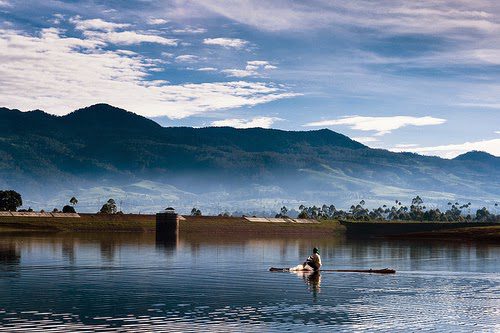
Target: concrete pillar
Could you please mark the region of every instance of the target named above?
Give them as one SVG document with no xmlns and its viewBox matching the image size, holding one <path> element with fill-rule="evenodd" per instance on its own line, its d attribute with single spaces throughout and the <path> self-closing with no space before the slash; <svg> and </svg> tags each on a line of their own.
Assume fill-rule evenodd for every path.
<svg viewBox="0 0 500 333">
<path fill-rule="evenodd" d="M 168 207 L 166 210 L 156 214 L 156 240 L 175 240 L 179 232 L 179 217 L 175 210 Z"/>
</svg>

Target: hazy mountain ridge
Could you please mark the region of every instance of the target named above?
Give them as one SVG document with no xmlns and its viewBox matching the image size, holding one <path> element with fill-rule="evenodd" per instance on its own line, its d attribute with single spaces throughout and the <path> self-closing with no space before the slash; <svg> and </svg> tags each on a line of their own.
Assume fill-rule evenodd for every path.
<svg viewBox="0 0 500 333">
<path fill-rule="evenodd" d="M 307 131 L 285 131 L 270 129 L 259 129 L 162 127 L 150 119 L 104 104 L 98 104 L 60 117 L 47 114 L 41 111 L 24 112 L 0 108 L 0 187 L 19 189 L 27 200 L 30 195 L 34 205 L 55 205 L 63 193 L 75 193 L 81 197 L 94 192 L 103 197 L 113 195 L 117 198 L 127 198 L 126 206 L 130 209 L 138 207 L 155 209 L 169 203 L 183 207 L 192 205 L 243 208 L 248 205 L 255 209 L 265 201 L 268 207 L 286 202 L 333 203 L 341 205 L 357 198 L 377 201 L 392 199 L 397 195 L 427 194 L 445 199 L 470 197 L 479 200 L 495 200 L 500 194 L 500 158 L 481 152 L 470 152 L 451 160 L 369 148 L 338 133 L 329 130 Z M 149 184 L 155 189 L 133 191 L 135 183 Z M 92 210 L 102 198 L 90 199 L 93 203 L 85 206 Z M 273 191 L 261 191 L 271 187 Z"/>
</svg>

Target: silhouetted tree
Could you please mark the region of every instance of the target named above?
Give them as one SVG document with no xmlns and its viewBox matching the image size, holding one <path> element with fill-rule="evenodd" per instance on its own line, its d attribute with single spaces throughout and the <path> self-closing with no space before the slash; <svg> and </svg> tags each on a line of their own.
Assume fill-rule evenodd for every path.
<svg viewBox="0 0 500 333">
<path fill-rule="evenodd" d="M 485 222 L 490 220 L 491 219 L 491 215 L 489 211 L 485 207 L 482 208 L 477 210 L 476 213 L 476 220 L 479 222 Z"/>
<path fill-rule="evenodd" d="M 306 211 L 304 210 L 303 210 L 298 214 L 297 218 L 302 219 L 306 219 L 310 217 L 308 216 Z"/>
<path fill-rule="evenodd" d="M 65 205 L 62 210 L 63 213 L 76 213 L 75 208 L 73 206 Z"/>
<path fill-rule="evenodd" d="M 116 203 L 114 199 L 110 198 L 101 208 L 99 213 L 104 214 L 116 214 L 117 210 Z"/>
<path fill-rule="evenodd" d="M 191 216 L 201 216 L 202 214 L 202 212 L 198 209 L 195 207 L 193 207 L 191 211 Z"/>
<path fill-rule="evenodd" d="M 281 206 L 280 213 L 276 214 L 275 217 L 278 218 L 287 218 L 288 216 L 288 210 L 286 206 L 283 206 L 282 208 Z"/>
<path fill-rule="evenodd" d="M 18 207 L 22 206 L 22 204 L 23 204 L 21 195 L 15 191 L 11 190 L 7 190 L 3 191 L 0 190 L 0 211 L 16 211 Z"/>
<path fill-rule="evenodd" d="M 78 202 L 78 200 L 74 197 L 72 197 L 69 202 L 70 202 L 71 205 L 75 206 Z"/>
</svg>

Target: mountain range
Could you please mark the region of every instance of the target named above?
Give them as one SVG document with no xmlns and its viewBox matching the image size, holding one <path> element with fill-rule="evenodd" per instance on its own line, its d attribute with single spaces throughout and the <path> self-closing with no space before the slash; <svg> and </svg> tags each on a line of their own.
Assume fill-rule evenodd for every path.
<svg viewBox="0 0 500 333">
<path fill-rule="evenodd" d="M 390 204 L 396 200 L 406 202 L 418 194 L 429 204 L 442 205 L 449 201 L 473 202 L 478 205 L 492 204 L 500 196 L 500 158 L 483 152 L 469 152 L 451 160 L 408 153 L 396 153 L 381 149 L 372 149 L 343 135 L 327 129 L 312 131 L 287 131 L 260 128 L 240 129 L 225 127 L 192 128 L 186 127 L 163 127 L 151 120 L 106 104 L 98 104 L 61 116 L 54 116 L 39 110 L 24 112 L 0 107 L 0 189 L 14 189 L 22 194 L 25 205 L 37 209 L 50 209 L 64 205 L 74 195 L 80 200 L 77 208 L 81 211 L 95 211 L 110 197 L 114 198 L 125 212 L 153 212 L 170 205 L 185 213 L 195 206 L 207 213 L 219 212 L 277 210 L 283 205 L 295 207 L 301 204 L 334 204 L 340 208 L 346 208 L 362 199 L 369 205 Z"/>
</svg>

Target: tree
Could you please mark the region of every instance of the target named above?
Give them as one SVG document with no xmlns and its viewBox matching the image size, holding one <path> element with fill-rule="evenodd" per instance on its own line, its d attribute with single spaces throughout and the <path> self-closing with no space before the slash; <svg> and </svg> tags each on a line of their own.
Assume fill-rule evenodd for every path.
<svg viewBox="0 0 500 333">
<path fill-rule="evenodd" d="M 75 208 L 73 206 L 65 205 L 62 210 L 63 213 L 76 213 Z"/>
<path fill-rule="evenodd" d="M 72 197 L 69 202 L 70 202 L 71 205 L 75 206 L 78 202 L 78 200 L 74 197 Z"/>
<path fill-rule="evenodd" d="M 11 190 L 6 190 L 4 191 L 0 190 L 0 211 L 16 211 L 18 207 L 22 206 L 23 202 L 22 201 L 21 195 L 15 191 Z"/>
<path fill-rule="evenodd" d="M 306 211 L 304 210 L 302 210 L 298 215 L 297 219 L 298 218 L 301 219 L 305 219 L 309 218 L 309 217 Z"/>
<path fill-rule="evenodd" d="M 117 209 L 115 200 L 111 198 L 102 206 L 102 207 L 99 213 L 102 214 L 115 214 L 117 213 Z"/>
<path fill-rule="evenodd" d="M 284 207 L 281 207 L 280 212 L 281 213 L 276 216 L 276 217 L 285 218 L 289 217 L 288 216 L 288 210 L 286 206 L 282 206 Z"/>
<path fill-rule="evenodd" d="M 195 207 L 193 207 L 191 211 L 191 216 L 201 216 L 202 214 L 202 212 L 198 209 Z"/>
<path fill-rule="evenodd" d="M 480 222 L 485 222 L 489 220 L 490 220 L 491 216 L 490 212 L 485 207 L 482 208 L 477 210 L 476 213 L 476 220 Z"/>
</svg>

